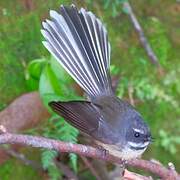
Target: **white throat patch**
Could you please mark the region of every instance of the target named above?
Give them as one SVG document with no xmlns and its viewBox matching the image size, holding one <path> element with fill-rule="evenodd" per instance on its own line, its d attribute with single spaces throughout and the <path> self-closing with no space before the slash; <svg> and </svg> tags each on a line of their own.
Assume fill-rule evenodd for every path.
<svg viewBox="0 0 180 180">
<path fill-rule="evenodd" d="M 144 148 L 150 143 L 148 142 L 142 143 L 128 142 L 128 145 L 135 148 L 139 148 L 137 147 L 143 148 L 144 146 Z"/>
<path fill-rule="evenodd" d="M 133 159 L 139 157 L 141 157 L 139 156 L 143 154 L 142 153 L 146 150 L 147 146 L 143 149 L 139 150 L 134 150 L 129 147 L 129 145 L 127 145 L 123 148 L 120 150 L 121 149 L 117 149 L 117 145 L 115 145 L 105 144 L 98 141 L 96 141 L 98 145 L 102 146 L 104 149 L 108 150 L 109 154 L 110 154 L 117 157 L 121 158 L 123 160 L 128 160 Z"/>
</svg>

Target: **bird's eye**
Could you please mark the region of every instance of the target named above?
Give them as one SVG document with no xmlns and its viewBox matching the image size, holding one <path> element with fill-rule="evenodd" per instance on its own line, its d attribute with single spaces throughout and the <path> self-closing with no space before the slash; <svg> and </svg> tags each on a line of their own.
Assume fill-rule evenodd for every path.
<svg viewBox="0 0 180 180">
<path fill-rule="evenodd" d="M 136 138 L 140 136 L 140 133 L 139 132 L 135 132 L 134 135 Z"/>
</svg>

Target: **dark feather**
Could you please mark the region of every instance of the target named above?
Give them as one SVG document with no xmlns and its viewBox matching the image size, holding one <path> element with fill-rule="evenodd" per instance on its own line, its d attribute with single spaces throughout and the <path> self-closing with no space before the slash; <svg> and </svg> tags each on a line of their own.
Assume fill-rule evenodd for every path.
<svg viewBox="0 0 180 180">
<path fill-rule="evenodd" d="M 73 126 L 80 130 L 81 131 L 95 138 L 95 140 L 98 140 L 102 142 L 111 144 L 113 141 L 113 143 L 117 142 L 116 134 L 104 120 L 103 116 L 100 114 L 99 109 L 95 105 L 90 102 L 84 101 L 79 101 L 59 102 L 54 102 L 54 101 L 49 103 L 50 107 L 58 114 L 61 116 L 68 122 Z"/>
<path fill-rule="evenodd" d="M 90 134 L 94 131 L 98 129 L 98 124 L 100 115 L 99 114 L 91 104 L 90 102 L 82 101 L 71 101 L 69 102 L 50 102 L 49 104 L 52 109 L 56 112 L 63 117 L 71 124 L 85 133 Z"/>
</svg>

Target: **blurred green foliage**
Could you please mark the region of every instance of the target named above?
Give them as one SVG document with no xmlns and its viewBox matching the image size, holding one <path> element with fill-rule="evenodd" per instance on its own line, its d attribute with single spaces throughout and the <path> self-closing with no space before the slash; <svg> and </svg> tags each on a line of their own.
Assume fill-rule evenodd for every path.
<svg viewBox="0 0 180 180">
<path fill-rule="evenodd" d="M 180 145 L 180 110 L 179 106 L 180 92 L 180 65 L 179 61 L 180 55 L 180 42 L 178 38 L 180 35 L 178 28 L 179 24 L 178 20 L 179 16 L 176 7 L 180 7 L 177 2 L 169 0 L 162 0 L 158 1 L 150 0 L 145 3 L 140 0 L 131 3 L 140 23 L 141 24 L 148 39 L 162 66 L 164 73 L 160 75 L 155 67 L 151 65 L 145 51 L 141 46 L 135 31 L 127 15 L 122 9 L 122 0 L 117 0 L 111 1 L 107 0 L 97 1 L 88 0 L 77 2 L 79 6 L 87 7 L 103 20 L 108 30 L 112 53 L 112 64 L 111 68 L 112 74 L 120 76 L 120 83 L 117 90 L 117 95 L 125 99 L 129 99 L 129 88 L 131 88 L 133 98 L 137 108 L 148 122 L 152 130 L 155 141 L 145 153 L 145 158 L 154 158 L 164 163 L 171 161 L 175 163 L 177 170 L 180 165 L 180 156 L 178 156 Z M 48 17 L 48 13 L 49 9 L 58 9 L 59 4 L 70 4 L 71 2 L 67 0 L 59 1 L 49 1 L 44 2 L 43 0 L 32 1 L 34 6 L 29 10 L 21 1 L 2 0 L 0 3 L 1 22 L 0 31 L 0 108 L 1 110 L 14 98 L 24 92 L 31 91 L 39 89 L 42 99 L 45 105 L 53 116 L 44 124 L 40 132 L 34 130 L 33 133 L 40 133 L 45 136 L 66 141 L 77 143 L 78 131 L 52 112 L 48 106 L 48 102 L 52 100 L 66 100 L 80 99 L 76 93 L 72 86 L 73 81 L 53 58 L 49 57 L 48 53 L 42 45 L 42 37 L 40 33 L 41 21 Z M 55 165 L 54 160 L 58 155 L 55 151 L 41 150 L 41 156 L 43 167 L 48 170 L 49 175 L 53 179 L 57 179 L 62 175 Z M 5 180 L 10 178 L 9 174 L 11 167 L 18 166 L 23 169 L 15 173 L 20 180 L 24 177 L 32 179 L 34 171 L 32 171 L 32 175 L 18 162 L 12 160 L 1 166 L 0 175 Z M 77 155 L 71 154 L 67 162 L 74 171 L 78 172 Z"/>
<path fill-rule="evenodd" d="M 40 96 L 41 96 L 45 106 L 47 107 L 52 114 L 43 130 L 43 136 L 64 141 L 75 143 L 77 142 L 78 130 L 74 128 L 70 125 L 64 121 L 64 119 L 60 117 L 56 114 L 52 112 L 48 105 L 48 103 L 54 100 L 57 101 L 65 101 L 75 99 L 82 99 L 78 97 L 72 87 L 73 82 L 69 75 L 66 73 L 55 59 L 51 57 L 52 58 L 48 58 L 36 59 L 30 62 L 28 65 L 26 74 L 27 84 L 30 90 L 39 90 Z M 48 150 L 44 150 L 42 153 L 42 164 L 45 169 L 48 170 L 48 173 L 51 179 L 58 179 L 61 174 L 54 161 L 58 154 L 57 152 Z M 77 155 L 72 153 L 69 154 L 71 167 L 77 172 Z"/>
<path fill-rule="evenodd" d="M 20 165 L 19 167 L 19 162 L 15 159 L 11 160 L 8 160 L 5 164 L 1 165 L 0 173 L 0 177 L 4 180 L 9 180 L 11 179 L 18 180 L 22 179 L 23 176 L 21 175 L 23 174 L 25 175 L 26 173 L 26 179 L 29 180 L 33 180 L 31 179 L 37 180 L 41 177 L 39 176 L 38 175 L 35 179 L 34 173 L 35 175 L 35 170 L 31 168 L 28 167 L 30 166 L 24 166 L 23 169 Z M 28 173 L 28 177 L 27 175 Z M 14 168 L 15 167 L 17 168 Z"/>
</svg>

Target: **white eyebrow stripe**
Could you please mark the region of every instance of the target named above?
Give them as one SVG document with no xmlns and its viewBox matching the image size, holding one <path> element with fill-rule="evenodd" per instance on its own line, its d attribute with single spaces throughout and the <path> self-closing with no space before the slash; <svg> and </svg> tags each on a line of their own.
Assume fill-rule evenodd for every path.
<svg viewBox="0 0 180 180">
<path fill-rule="evenodd" d="M 134 131 L 139 133 L 144 134 L 144 131 L 139 129 L 133 128 Z"/>
</svg>

